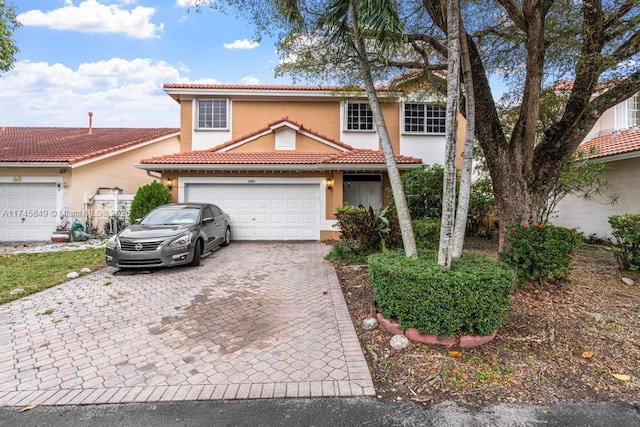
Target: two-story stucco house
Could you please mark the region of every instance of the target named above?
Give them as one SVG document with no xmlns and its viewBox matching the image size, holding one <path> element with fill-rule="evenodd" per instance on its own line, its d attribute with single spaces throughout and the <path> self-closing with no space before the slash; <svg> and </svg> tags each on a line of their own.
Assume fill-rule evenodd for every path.
<svg viewBox="0 0 640 427">
<path fill-rule="evenodd" d="M 364 91 L 322 86 L 266 86 L 187 84 L 165 84 L 164 90 L 180 104 L 180 153 L 143 159 L 137 167 L 162 176 L 162 182 L 172 189 L 174 201 L 208 201 L 216 204 L 231 215 L 233 239 L 241 240 L 315 240 L 336 238 L 334 210 L 346 203 L 377 208 L 389 201 L 386 168 L 372 114 Z M 399 168 L 404 169 L 444 162 L 445 107 L 442 103 L 406 101 L 400 93 L 383 92 L 381 102 Z"/>
<path fill-rule="evenodd" d="M 597 196 L 591 201 L 575 196 L 567 196 L 559 203 L 556 215 L 551 219 L 555 224 L 570 227 L 576 227 L 587 237 L 592 235 L 598 238 L 606 238 L 611 236 L 611 228 L 608 222 L 608 217 L 615 214 L 640 213 L 640 128 L 640 93 L 608 110 L 603 114 L 580 147 L 587 154 L 592 148 L 596 150 L 589 156 L 591 161 L 607 162 L 607 186 L 606 193 L 617 196 L 617 204 L 608 203 L 607 195 Z"/>
</svg>

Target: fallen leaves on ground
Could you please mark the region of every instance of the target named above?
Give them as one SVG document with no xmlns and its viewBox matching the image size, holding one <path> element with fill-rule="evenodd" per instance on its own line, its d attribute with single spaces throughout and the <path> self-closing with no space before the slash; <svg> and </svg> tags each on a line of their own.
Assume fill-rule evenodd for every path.
<svg viewBox="0 0 640 427">
<path fill-rule="evenodd" d="M 389 401 L 410 400 L 429 406 L 449 399 L 473 406 L 502 402 L 541 403 L 589 401 L 617 401 L 640 402 L 640 273 L 618 272 L 613 256 L 606 247 L 587 246 L 574 257 L 573 283 L 561 285 L 553 284 L 523 286 L 514 293 L 508 315 L 494 340 L 480 347 L 464 349 L 414 343 L 406 350 L 396 351 L 389 346 L 391 335 L 380 329 L 365 331 L 359 327 L 362 320 L 375 314 L 375 303 L 366 267 L 336 266 L 339 279 L 380 399 Z M 494 243 L 475 239 L 467 239 L 467 250 L 483 253 L 495 259 L 496 247 Z M 620 280 L 623 275 L 635 279 L 636 285 L 626 285 Z"/>
</svg>

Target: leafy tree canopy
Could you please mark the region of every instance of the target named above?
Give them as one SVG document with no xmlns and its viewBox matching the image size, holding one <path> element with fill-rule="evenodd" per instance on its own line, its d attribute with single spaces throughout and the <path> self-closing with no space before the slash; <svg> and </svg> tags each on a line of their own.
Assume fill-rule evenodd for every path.
<svg viewBox="0 0 640 427">
<path fill-rule="evenodd" d="M 15 57 L 19 50 L 15 42 L 12 37 L 14 32 L 20 25 L 16 18 L 15 7 L 0 0 L 0 72 L 4 72 L 8 71 L 12 68 L 15 61 Z"/>
</svg>

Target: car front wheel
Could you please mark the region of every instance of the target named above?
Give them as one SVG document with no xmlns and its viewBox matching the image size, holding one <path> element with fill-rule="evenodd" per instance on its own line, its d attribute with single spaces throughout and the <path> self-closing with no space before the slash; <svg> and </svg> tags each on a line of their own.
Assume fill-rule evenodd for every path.
<svg viewBox="0 0 640 427">
<path fill-rule="evenodd" d="M 199 266 L 200 264 L 201 253 L 202 251 L 201 244 L 200 240 L 198 240 L 195 245 L 193 258 L 190 264 L 192 266 Z"/>
</svg>

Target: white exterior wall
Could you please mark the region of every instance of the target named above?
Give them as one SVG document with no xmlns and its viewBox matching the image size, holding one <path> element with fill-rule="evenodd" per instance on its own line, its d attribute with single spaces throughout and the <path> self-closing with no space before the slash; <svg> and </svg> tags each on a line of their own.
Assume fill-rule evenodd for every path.
<svg viewBox="0 0 640 427">
<path fill-rule="evenodd" d="M 639 157 L 609 162 L 607 175 L 608 185 L 604 196 L 598 197 L 598 201 L 586 201 L 576 196 L 567 196 L 557 206 L 557 212 L 550 221 L 554 224 L 570 228 L 574 227 L 583 232 L 585 237 L 595 234 L 599 238 L 611 237 L 611 229 L 608 222 L 608 217 L 615 214 L 640 213 L 640 152 Z M 614 194 L 618 196 L 618 203 L 614 205 L 606 204 L 607 198 L 606 194 Z"/>
<path fill-rule="evenodd" d="M 627 105 L 627 100 L 621 103 L 603 113 L 585 139 L 585 141 L 600 135 L 613 132 L 615 130 L 622 130 L 630 127 L 628 110 Z"/>
<path fill-rule="evenodd" d="M 438 164 L 440 165 L 444 165 L 445 157 L 445 136 L 440 134 L 428 135 L 416 135 L 402 134 L 400 140 L 401 154 L 422 159 L 423 164 L 430 165 Z"/>
</svg>

